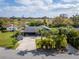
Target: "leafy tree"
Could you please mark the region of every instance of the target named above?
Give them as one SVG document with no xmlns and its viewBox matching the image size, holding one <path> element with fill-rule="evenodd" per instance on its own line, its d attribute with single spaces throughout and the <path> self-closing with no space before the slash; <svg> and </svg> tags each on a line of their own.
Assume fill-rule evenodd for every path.
<svg viewBox="0 0 79 59">
<path fill-rule="evenodd" d="M 43 24 L 41 21 L 32 21 L 27 25 L 32 26 L 39 26 Z"/>
<path fill-rule="evenodd" d="M 74 23 L 73 26 L 75 27 L 79 27 L 79 15 L 78 14 L 74 15 L 71 17 L 69 18 L 72 19 Z"/>
<path fill-rule="evenodd" d="M 46 26 L 48 26 L 48 20 L 46 19 L 44 19 L 43 24 Z"/>
</svg>

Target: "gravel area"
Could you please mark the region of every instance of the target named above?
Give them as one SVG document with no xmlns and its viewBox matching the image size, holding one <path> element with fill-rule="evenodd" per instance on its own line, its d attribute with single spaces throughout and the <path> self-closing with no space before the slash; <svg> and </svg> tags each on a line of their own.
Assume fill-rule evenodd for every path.
<svg viewBox="0 0 79 59">
<path fill-rule="evenodd" d="M 20 53 L 16 50 L 10 50 L 2 48 L 0 48 L 0 59 L 79 59 L 79 56 L 77 55 L 75 55 L 71 54 L 73 55 L 63 54 L 58 54 L 54 55 L 49 52 L 37 52 L 33 50 L 31 51 L 27 51 L 24 55 L 21 53 Z"/>
</svg>

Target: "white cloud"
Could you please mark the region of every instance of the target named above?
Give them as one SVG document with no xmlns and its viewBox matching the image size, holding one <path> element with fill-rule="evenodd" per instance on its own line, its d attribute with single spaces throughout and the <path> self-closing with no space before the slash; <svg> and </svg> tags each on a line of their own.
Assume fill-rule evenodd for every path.
<svg viewBox="0 0 79 59">
<path fill-rule="evenodd" d="M 44 5 L 43 1 L 41 0 L 16 0 L 16 2 L 24 5 L 33 5 L 31 4 L 38 5 Z"/>
<path fill-rule="evenodd" d="M 63 0 L 61 1 L 68 2 L 79 2 L 79 0 Z"/>
<path fill-rule="evenodd" d="M 53 0 L 16 0 L 17 3 L 20 3 L 25 5 L 32 4 L 36 4 L 37 5 L 39 4 L 42 5 L 40 4 L 44 5 L 45 3 L 50 4 L 52 4 Z"/>
<path fill-rule="evenodd" d="M 30 0 L 16 0 L 16 2 L 22 4 L 27 5 L 32 3 L 32 1 Z"/>
<path fill-rule="evenodd" d="M 48 11 L 52 9 L 62 8 L 63 9 L 74 8 L 78 8 L 79 4 L 78 6 L 78 2 L 77 4 L 62 4 L 60 3 L 54 4 L 53 0 L 16 0 L 16 2 L 24 5 L 27 6 L 27 9 L 31 8 L 30 9 L 32 8 L 34 10 L 38 10 L 38 9 L 46 11 Z M 61 0 L 65 2 L 66 2 L 79 1 L 79 0 Z"/>
<path fill-rule="evenodd" d="M 61 3 L 53 5 L 53 8 L 72 8 L 77 7 L 77 3 L 76 5 L 72 4 L 62 4 Z"/>
<path fill-rule="evenodd" d="M 38 8 L 39 10 L 39 8 L 43 10 L 44 8 L 44 10 L 48 10 L 48 9 L 52 4 L 53 6 L 52 2 L 53 4 L 53 0 L 16 0 L 16 2 L 24 5 L 27 6 L 31 7 L 31 6 L 35 8 L 36 10 Z"/>
<path fill-rule="evenodd" d="M 51 17 L 62 13 L 66 13 L 67 15 L 67 13 L 72 15 L 73 14 L 77 12 L 79 12 L 79 3 L 74 4 L 72 3 L 73 4 L 66 3 L 68 4 L 56 3 L 55 3 L 51 0 L 15 0 L 16 3 L 23 4 L 22 6 L 9 6 L 9 5 L 5 7 L 1 8 L 0 9 L 0 16 L 2 14 L 4 16 L 12 16 L 10 15 L 20 16 L 24 15 L 29 16 L 42 16 L 46 15 L 47 16 L 51 16 Z M 76 0 L 61 0 L 65 2 L 71 2 Z M 4 0 L 0 0 L 0 4 L 1 2 L 2 1 Z M 4 2 L 4 4 L 5 4 L 5 3 Z"/>
</svg>

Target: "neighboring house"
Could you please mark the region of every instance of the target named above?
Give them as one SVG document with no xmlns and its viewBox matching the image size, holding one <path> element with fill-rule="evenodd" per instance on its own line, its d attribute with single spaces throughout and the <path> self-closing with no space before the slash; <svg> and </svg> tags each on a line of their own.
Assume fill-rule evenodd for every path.
<svg viewBox="0 0 79 59">
<path fill-rule="evenodd" d="M 17 29 L 17 27 L 15 25 L 11 24 L 7 26 L 6 29 L 8 31 L 16 31 Z"/>
</svg>

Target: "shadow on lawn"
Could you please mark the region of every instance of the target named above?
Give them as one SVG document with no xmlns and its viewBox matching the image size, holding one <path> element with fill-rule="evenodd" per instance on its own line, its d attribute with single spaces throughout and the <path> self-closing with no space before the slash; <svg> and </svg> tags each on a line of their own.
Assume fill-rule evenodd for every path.
<svg viewBox="0 0 79 59">
<path fill-rule="evenodd" d="M 37 50 L 25 51 L 20 51 L 16 54 L 23 56 L 28 53 L 32 53 L 34 57 L 35 56 L 37 55 L 41 55 L 50 56 L 48 55 L 54 56 L 58 54 L 59 53 L 55 50 L 49 49 L 51 50 L 43 50 L 39 49 Z"/>
</svg>

